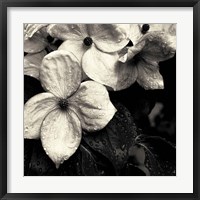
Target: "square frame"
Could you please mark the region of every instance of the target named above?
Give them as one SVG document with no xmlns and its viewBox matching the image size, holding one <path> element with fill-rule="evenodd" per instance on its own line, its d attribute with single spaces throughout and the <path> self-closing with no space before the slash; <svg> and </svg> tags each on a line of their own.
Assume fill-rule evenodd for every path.
<svg viewBox="0 0 200 200">
<path fill-rule="evenodd" d="M 199 105 L 200 96 L 199 93 L 199 82 L 198 77 L 200 76 L 200 72 L 198 68 L 200 65 L 198 55 L 200 55 L 200 37 L 199 39 L 200 31 L 200 4 L 199 0 L 177 0 L 173 1 L 167 0 L 162 1 L 156 0 L 155 1 L 149 0 L 127 0 L 124 2 L 120 0 L 106 1 L 99 0 L 97 3 L 91 0 L 60 0 L 57 2 L 54 0 L 31 0 L 27 1 L 19 0 L 0 0 L 0 9 L 1 13 L 0 32 L 1 43 L 0 50 L 0 88 L 0 144 L 0 152 L 0 198 L 3 199 L 65 199 L 110 199 L 114 198 L 121 199 L 186 199 L 196 199 L 200 198 L 199 186 L 200 175 L 199 171 L 200 163 L 200 149 L 198 145 L 200 141 L 199 136 L 199 122 L 198 124 L 200 110 Z M 194 42 L 193 50 L 194 54 L 193 55 L 193 76 L 194 80 L 193 85 L 194 94 L 193 99 L 194 106 L 193 111 L 193 118 L 194 116 L 193 126 L 194 130 L 193 135 L 193 168 L 194 172 L 193 177 L 193 193 L 181 193 L 169 194 L 161 193 L 149 194 L 147 193 L 143 194 L 139 193 L 113 194 L 73 194 L 67 193 L 69 194 L 47 194 L 35 193 L 23 194 L 7 193 L 7 8 L 10 7 L 193 7 L 193 44 Z"/>
</svg>

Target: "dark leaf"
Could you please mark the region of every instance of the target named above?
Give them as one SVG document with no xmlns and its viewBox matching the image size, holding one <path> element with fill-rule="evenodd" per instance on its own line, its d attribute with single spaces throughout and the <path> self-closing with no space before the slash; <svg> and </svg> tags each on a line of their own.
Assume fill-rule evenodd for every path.
<svg viewBox="0 0 200 200">
<path fill-rule="evenodd" d="M 150 175 L 149 171 L 145 166 L 145 158 L 146 156 L 144 148 L 136 144 L 137 145 L 132 146 L 129 150 L 129 158 L 127 164 L 129 166 L 128 170 L 130 173 L 134 173 L 132 172 L 129 171 L 132 170 L 136 168 L 137 170 L 142 171 L 142 173 L 146 176 Z M 133 172 L 135 173 L 137 172 Z"/>
<path fill-rule="evenodd" d="M 33 144 L 32 143 L 33 148 L 31 158 L 29 164 L 29 166 L 27 174 L 29 176 L 47 176 L 56 175 L 57 173 L 57 169 L 56 171 L 55 165 L 46 154 L 42 147 L 41 142 L 40 140 L 32 140 Z"/>
<path fill-rule="evenodd" d="M 89 147 L 86 143 L 82 141 L 79 147 L 75 153 L 74 155 L 73 155 L 59 167 L 58 171 L 58 175 L 61 176 L 97 176 L 108 175 L 110 176 L 115 175 L 113 171 L 114 171 L 113 167 L 107 159 L 97 152 L 96 152 Z"/>
<path fill-rule="evenodd" d="M 67 160 L 62 164 L 60 166 L 58 170 L 58 175 L 61 176 L 83 176 L 84 174 L 82 172 L 82 160 L 81 158 L 82 154 L 80 150 L 80 148 L 78 148 L 76 152 Z"/>
<path fill-rule="evenodd" d="M 116 103 L 114 104 L 118 111 L 117 112 L 113 118 L 108 124 L 105 128 L 97 132 L 91 133 L 84 132 L 83 136 L 83 140 L 93 149 L 106 157 L 112 163 L 116 170 L 117 174 L 119 174 L 119 172 L 126 162 L 128 158 L 128 152 L 130 147 L 134 145 L 134 138 L 136 137 L 137 133 L 137 129 L 133 119 L 131 115 L 127 109 L 121 104 L 120 103 Z"/>
<path fill-rule="evenodd" d="M 176 147 L 170 142 L 161 137 L 157 136 L 146 136 L 142 135 L 137 137 L 136 139 L 136 143 L 142 147 L 143 147 L 146 153 L 145 165 L 149 170 L 151 175 L 154 176 L 172 176 L 176 175 Z"/>
<path fill-rule="evenodd" d="M 94 176 L 101 175 L 102 173 L 98 167 L 97 162 L 93 154 L 88 150 L 90 149 L 88 149 L 82 145 L 80 145 L 80 149 L 82 153 L 82 171 L 84 175 L 90 176 Z M 104 174 L 104 171 L 103 172 Z"/>
<path fill-rule="evenodd" d="M 146 176 L 146 174 L 145 170 L 141 169 L 139 169 L 141 168 L 134 165 L 131 163 L 127 163 L 123 169 L 121 170 L 121 174 L 119 175 L 124 176 Z"/>
<path fill-rule="evenodd" d="M 31 140 L 25 139 L 24 142 L 24 175 L 25 177 L 28 173 L 29 169 L 29 165 L 31 158 L 33 147 L 33 140 Z"/>
</svg>

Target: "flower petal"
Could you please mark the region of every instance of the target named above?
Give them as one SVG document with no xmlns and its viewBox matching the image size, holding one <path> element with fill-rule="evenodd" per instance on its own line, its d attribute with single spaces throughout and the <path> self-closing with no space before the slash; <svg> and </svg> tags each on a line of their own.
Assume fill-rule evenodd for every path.
<svg viewBox="0 0 200 200">
<path fill-rule="evenodd" d="M 88 49 L 89 48 L 85 45 L 84 45 L 82 40 L 73 41 L 69 40 L 66 40 L 66 41 L 62 43 L 58 49 L 59 50 L 69 51 L 70 52 L 74 54 L 81 63 L 82 58 L 84 54 Z"/>
<path fill-rule="evenodd" d="M 142 35 L 140 25 L 138 24 L 130 24 L 130 32 L 129 39 L 132 41 L 133 45 L 137 44 L 137 43 Z"/>
<path fill-rule="evenodd" d="M 83 42 L 78 40 L 76 41 L 66 40 L 66 41 L 62 43 L 58 49 L 58 50 L 62 50 L 71 52 L 72 53 L 76 56 L 80 63 L 81 65 L 82 58 L 84 54 L 88 49 L 88 47 L 87 46 L 83 44 Z M 83 70 L 82 71 L 82 80 L 88 79 L 87 78 L 87 76 Z"/>
<path fill-rule="evenodd" d="M 92 38 L 94 42 L 97 47 L 98 48 L 104 52 L 115 52 L 120 50 L 128 44 L 129 40 L 129 38 L 130 24 L 90 24 L 88 25 L 87 25 L 89 36 L 92 37 Z"/>
<path fill-rule="evenodd" d="M 117 67 L 116 65 L 116 69 L 117 75 L 116 73 L 117 78 L 117 82 L 115 90 L 121 90 L 125 89 L 129 87 L 136 81 L 138 74 L 137 68 L 135 64 L 130 61 L 125 63 L 118 62 Z"/>
<path fill-rule="evenodd" d="M 24 40 L 24 51 L 28 53 L 37 53 L 45 49 L 45 48 L 48 44 L 48 41 L 47 40 L 42 33 L 38 32 L 36 33 L 30 38 Z"/>
<path fill-rule="evenodd" d="M 49 24 L 25 24 L 25 28 L 24 26 L 25 30 L 24 28 L 25 39 L 31 38 L 35 33 L 44 27 L 45 27 Z"/>
<path fill-rule="evenodd" d="M 130 60 L 136 55 L 140 52 L 141 52 L 145 45 L 145 41 L 142 41 L 140 42 L 135 45 L 130 47 L 126 47 L 119 52 L 118 54 L 120 55 L 119 60 L 119 61 L 124 63 Z"/>
<path fill-rule="evenodd" d="M 175 36 L 176 34 L 176 24 L 149 24 L 149 30 L 146 32 L 148 33 L 157 31 L 156 32 L 160 31 L 158 32 L 164 32 L 164 33 L 169 35 L 171 36 Z M 130 34 L 130 38 L 134 45 L 140 40 L 140 38 L 144 36 L 144 34 L 142 32 L 142 26 L 145 24 L 131 24 Z M 176 40 L 176 38 L 173 39 Z"/>
<path fill-rule="evenodd" d="M 138 63 L 137 69 L 138 67 L 138 76 L 137 81 L 144 89 L 148 90 L 159 89 L 163 89 L 164 87 L 163 77 L 162 76 L 159 71 L 159 67 L 157 63 L 156 62 L 152 63 L 148 63 L 142 60 Z"/>
<path fill-rule="evenodd" d="M 115 107 L 114 107 L 110 101 L 108 93 L 105 87 L 100 84 L 93 81 L 86 81 L 82 83 L 81 84 L 81 85 L 77 92 L 70 98 L 68 99 L 69 103 L 69 109 L 70 109 L 77 113 L 78 116 L 81 122 L 82 128 L 88 131 L 96 131 L 101 129 L 104 128 L 113 117 L 116 111 Z"/>
<path fill-rule="evenodd" d="M 40 128 L 44 118 L 45 118 L 48 113 L 54 109 L 57 105 L 56 98 L 53 94 L 49 93 L 41 93 L 37 95 L 36 95 L 30 99 L 28 101 L 25 105 L 24 110 L 24 130 L 25 128 L 24 134 L 24 138 L 31 139 L 36 139 L 40 137 Z"/>
<path fill-rule="evenodd" d="M 46 56 L 44 57 L 40 71 L 40 78 L 42 85 L 46 91 L 50 91 L 52 93 L 56 96 L 62 98 L 66 98 L 74 93 L 78 88 L 81 82 L 82 75 L 81 68 L 77 59 L 72 53 L 65 51 L 61 50 L 57 50 L 50 53 Z"/>
<path fill-rule="evenodd" d="M 41 139 L 43 147 L 47 154 L 56 165 L 58 169 L 59 165 L 69 158 L 70 156 L 74 154 L 80 143 L 81 139 L 81 126 L 80 121 L 77 116 L 73 111 L 64 112 L 58 109 L 56 109 L 49 113 L 45 119 L 44 120 L 41 127 Z"/>
<path fill-rule="evenodd" d="M 137 76 L 137 72 L 136 68 L 133 67 L 131 63 L 126 63 L 124 64 L 120 62 L 118 62 L 119 56 L 117 53 L 113 54 L 110 54 L 101 52 L 94 47 L 92 47 L 83 55 L 82 66 L 84 71 L 88 77 L 95 81 L 110 87 L 114 90 L 119 90 L 124 89 L 128 87 L 133 83 L 135 82 Z"/>
<path fill-rule="evenodd" d="M 141 52 L 141 56 L 147 60 L 160 62 L 168 59 L 174 56 L 176 49 L 176 40 L 174 40 L 175 37 L 168 36 L 170 35 L 163 32 L 148 32 L 141 40 L 141 42 L 145 41 L 145 43 L 144 47 Z"/>
<path fill-rule="evenodd" d="M 150 30 L 148 31 L 161 31 L 174 36 L 176 35 L 176 24 L 149 24 L 150 26 Z"/>
<path fill-rule="evenodd" d="M 77 40 L 81 41 L 87 36 L 86 32 L 86 28 L 85 25 L 81 24 L 52 24 L 47 27 L 47 32 L 53 37 L 55 37 L 61 40 L 73 40 L 77 41 Z"/>
<path fill-rule="evenodd" d="M 39 71 L 42 61 L 42 60 L 47 53 L 45 50 L 39 53 L 33 54 L 27 54 L 24 58 L 24 74 L 27 75 L 31 76 L 37 79 L 39 79 Z"/>
</svg>

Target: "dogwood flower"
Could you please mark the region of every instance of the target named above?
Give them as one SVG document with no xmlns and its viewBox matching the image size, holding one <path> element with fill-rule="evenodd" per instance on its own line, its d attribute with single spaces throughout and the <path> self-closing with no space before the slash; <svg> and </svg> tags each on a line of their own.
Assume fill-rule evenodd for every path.
<svg viewBox="0 0 200 200">
<path fill-rule="evenodd" d="M 106 54 L 104 53 L 98 54 L 98 60 L 102 61 L 98 63 L 94 58 L 90 61 L 91 65 L 86 65 L 89 62 L 86 62 L 84 69 L 85 73 L 90 72 L 90 78 L 98 82 L 103 83 L 111 88 L 115 91 L 125 89 L 132 85 L 136 80 L 144 89 L 161 89 L 164 87 L 162 75 L 159 72 L 159 62 L 166 60 L 174 56 L 176 48 L 176 37 L 171 35 L 167 32 L 159 31 L 149 31 L 151 32 L 146 32 L 139 38 L 134 36 L 133 46 L 129 47 L 126 47 L 119 52 L 116 52 L 112 54 Z M 139 29 L 135 25 L 135 34 L 137 35 Z"/>
<path fill-rule="evenodd" d="M 40 51 L 42 52 L 32 54 L 30 53 L 24 56 L 24 75 L 27 75 L 35 78 L 39 80 L 39 72 L 42 61 L 44 57 L 47 53 L 44 49 L 43 51 Z"/>
<path fill-rule="evenodd" d="M 42 60 L 47 53 L 52 51 L 57 50 L 57 40 L 54 38 L 50 37 L 46 30 L 46 26 L 49 24 L 25 24 L 24 27 L 24 50 L 27 54 L 24 57 L 24 74 L 30 76 L 31 76 L 39 80 L 39 69 L 41 65 Z"/>
<path fill-rule="evenodd" d="M 24 134 L 24 138 L 31 139 L 41 139 L 42 144 L 45 151 L 58 168 L 60 164 L 69 158 L 77 149 L 81 141 L 82 129 L 86 130 L 90 132 L 104 128 L 115 114 L 116 110 L 110 101 L 108 93 L 105 87 L 100 84 L 93 81 L 86 81 L 81 83 L 81 71 L 78 60 L 72 53 L 65 51 L 55 51 L 45 56 L 42 62 L 42 65 L 40 69 L 40 80 L 42 85 L 46 92 L 38 94 L 33 97 L 25 104 L 24 115 L 24 125 L 25 129 Z"/>
<path fill-rule="evenodd" d="M 24 51 L 27 53 L 37 53 L 45 49 L 46 46 L 48 46 L 48 42 L 47 38 L 48 34 L 46 31 L 46 28 L 47 24 L 25 24 L 24 27 Z"/>
<path fill-rule="evenodd" d="M 133 45 L 137 44 L 139 41 L 144 35 L 144 34 L 157 31 L 166 32 L 164 33 L 169 35 L 167 36 L 171 36 L 171 40 L 173 40 L 176 44 L 176 24 L 131 24 L 130 27 L 130 40 L 132 41 Z"/>
<path fill-rule="evenodd" d="M 127 59 L 123 66 L 128 68 L 129 65 L 131 65 L 134 72 L 131 73 L 137 74 L 135 77 L 138 83 L 145 89 L 163 89 L 164 87 L 163 77 L 159 72 L 159 62 L 167 60 L 172 57 L 173 57 L 176 51 L 176 28 L 174 24 L 170 25 L 169 24 L 160 26 L 156 25 L 152 27 L 152 31 L 147 32 L 150 27 L 146 23 L 146 29 L 144 33 L 142 30 L 143 35 L 138 41 L 136 45 L 128 48 Z"/>
<path fill-rule="evenodd" d="M 129 41 L 129 34 L 130 24 L 50 24 L 47 28 L 47 32 L 53 37 L 58 38 L 64 41 L 59 48 L 59 50 L 64 50 L 72 52 L 80 61 L 82 65 L 83 70 L 89 78 L 94 80 L 102 84 L 107 84 L 102 80 L 95 80 L 91 75 L 90 70 L 88 70 L 88 66 L 93 72 L 97 66 L 101 63 L 103 58 L 99 60 L 99 55 L 104 56 L 102 55 L 112 54 L 122 49 L 126 46 Z M 95 66 L 93 66 L 95 62 Z"/>
</svg>

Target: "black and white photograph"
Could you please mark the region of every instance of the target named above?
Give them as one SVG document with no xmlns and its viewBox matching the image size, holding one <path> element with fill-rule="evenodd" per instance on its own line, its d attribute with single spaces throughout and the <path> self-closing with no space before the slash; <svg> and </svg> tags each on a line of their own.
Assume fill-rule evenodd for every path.
<svg viewBox="0 0 200 200">
<path fill-rule="evenodd" d="M 24 139 L 24 176 L 176 176 L 176 40 L 176 24 L 166 23 L 147 23 L 141 24 L 66 24 L 61 23 L 53 24 L 40 24 L 36 23 L 24 24 L 24 71 Z"/>
</svg>

